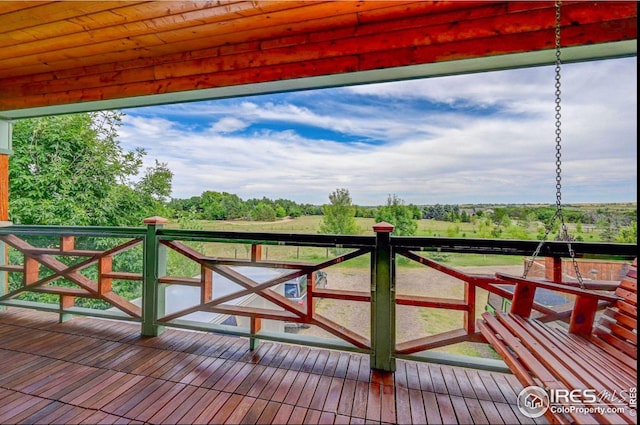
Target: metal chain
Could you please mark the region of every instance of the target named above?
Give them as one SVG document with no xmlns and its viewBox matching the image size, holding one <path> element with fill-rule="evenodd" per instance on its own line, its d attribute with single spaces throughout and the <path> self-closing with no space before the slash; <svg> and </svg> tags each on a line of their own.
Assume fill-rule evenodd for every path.
<svg viewBox="0 0 640 425">
<path fill-rule="evenodd" d="M 584 288 L 583 280 L 576 260 L 575 253 L 571 245 L 567 226 L 564 219 L 561 200 L 562 196 L 562 177 L 561 143 L 562 139 L 561 134 L 561 63 L 561 0 L 555 1 L 555 104 L 555 133 L 556 151 L 555 155 L 556 159 L 556 212 L 547 225 L 543 236 L 532 256 L 525 264 L 523 277 L 526 277 L 548 236 L 552 229 L 556 219 L 561 219 L 561 239 L 567 241 L 567 246 L 580 287 Z"/>
</svg>

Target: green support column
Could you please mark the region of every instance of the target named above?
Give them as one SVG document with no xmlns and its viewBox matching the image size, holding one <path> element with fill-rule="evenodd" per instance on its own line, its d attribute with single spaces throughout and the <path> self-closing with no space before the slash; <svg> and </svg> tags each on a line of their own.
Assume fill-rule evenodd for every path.
<svg viewBox="0 0 640 425">
<path fill-rule="evenodd" d="M 161 217 L 152 217 L 144 220 L 144 224 L 148 226 L 144 245 L 143 296 L 142 301 L 142 336 L 158 336 L 164 331 L 164 327 L 157 325 L 156 320 L 159 313 L 164 314 L 165 308 L 165 285 L 158 285 L 158 277 L 166 275 L 166 247 L 160 244 L 157 232 L 169 221 Z"/>
<path fill-rule="evenodd" d="M 381 222 L 372 227 L 376 235 L 376 246 L 375 253 L 372 259 L 372 280 L 371 297 L 372 301 L 371 312 L 371 333 L 372 343 L 371 368 L 390 372 L 394 372 L 396 368 L 395 360 L 393 353 L 395 346 L 395 287 L 393 279 L 393 255 L 390 244 L 390 235 L 395 226 L 385 222 Z"/>
<path fill-rule="evenodd" d="M 12 152 L 11 148 L 12 136 L 12 122 L 7 120 L 0 120 L 0 227 L 11 225 L 9 221 L 9 205 L 8 201 L 9 193 L 9 177 L 8 173 L 9 163 L 9 156 Z M 0 296 L 8 293 L 8 272 L 0 271 Z M 0 241 L 0 266 L 8 264 L 8 248 L 4 242 Z M 4 311 L 6 308 L 0 305 L 0 311 Z"/>
</svg>

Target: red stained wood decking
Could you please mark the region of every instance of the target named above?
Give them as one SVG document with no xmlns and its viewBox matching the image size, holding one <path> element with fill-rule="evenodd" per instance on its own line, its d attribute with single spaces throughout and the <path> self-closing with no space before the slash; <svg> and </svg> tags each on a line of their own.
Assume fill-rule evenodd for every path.
<svg viewBox="0 0 640 425">
<path fill-rule="evenodd" d="M 402 424 L 457 423 L 517 424 L 534 422 L 520 414 L 515 404 L 516 396 L 522 387 L 512 375 L 399 360 L 395 375 L 369 370 L 369 358 L 365 355 L 265 342 L 252 352 L 246 339 L 205 333 L 168 330 L 157 338 L 141 338 L 137 324 L 80 317 L 59 325 L 55 314 L 11 308 L 0 313 L 0 423 L 111 424 L 119 423 L 154 424 L 257 423 L 296 424 L 398 423 Z"/>
</svg>

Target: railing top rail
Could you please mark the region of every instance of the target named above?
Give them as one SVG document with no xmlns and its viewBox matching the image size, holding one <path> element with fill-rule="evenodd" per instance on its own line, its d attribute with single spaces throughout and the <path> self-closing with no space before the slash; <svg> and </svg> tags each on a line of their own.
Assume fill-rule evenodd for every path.
<svg viewBox="0 0 640 425">
<path fill-rule="evenodd" d="M 375 247 L 375 236 L 369 236 L 337 235 L 321 234 L 298 234 L 284 233 L 250 232 L 212 231 L 194 230 L 160 229 L 157 234 L 162 240 L 185 240 L 217 242 L 250 243 L 268 245 L 282 245 L 305 246 L 327 247 L 358 248 Z"/>
<path fill-rule="evenodd" d="M 448 252 L 528 256 L 532 254 L 538 245 L 540 241 L 526 240 L 487 239 L 455 238 L 442 238 L 406 237 L 392 236 L 390 243 L 395 248 L 414 250 Z M 577 256 L 590 255 L 600 255 L 608 257 L 619 256 L 631 259 L 637 257 L 637 245 L 621 243 L 585 242 L 572 241 L 571 246 Z M 567 243 L 562 241 L 548 241 L 543 246 L 539 255 L 543 257 L 564 256 L 569 256 Z"/>
<path fill-rule="evenodd" d="M 126 237 L 145 237 L 146 228 L 140 227 L 124 227 L 90 226 L 54 226 L 32 225 L 11 225 L 4 227 L 0 227 L 0 235 L 16 234 L 25 235 L 82 236 L 103 236 Z"/>
</svg>

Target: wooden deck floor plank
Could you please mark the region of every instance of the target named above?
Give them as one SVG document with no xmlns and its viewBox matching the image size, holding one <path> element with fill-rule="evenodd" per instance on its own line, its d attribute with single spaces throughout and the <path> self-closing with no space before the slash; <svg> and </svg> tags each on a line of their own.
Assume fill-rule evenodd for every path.
<svg viewBox="0 0 640 425">
<path fill-rule="evenodd" d="M 461 423 L 547 423 L 522 419 L 512 399 L 519 390 L 518 383 L 509 375 L 402 360 L 397 361 L 398 371 L 394 374 L 371 371 L 368 355 L 266 342 L 253 351 L 249 350 L 248 339 L 169 329 L 156 338 L 140 337 L 139 323 L 114 323 L 97 319 L 78 318 L 60 325 L 57 315 L 47 313 L 11 314 L 12 320 L 21 325 L 2 325 L 8 317 L 0 311 L 0 337 L 10 334 L 13 351 L 0 346 L 0 417 L 19 418 L 25 423 L 133 423 L 141 425 L 191 423 L 367 423 L 385 424 L 457 421 Z M 37 335 L 35 346 L 30 343 L 30 333 Z M 99 328 L 102 322 L 107 322 L 106 331 Z M 16 387 L 33 395 L 15 391 Z"/>
<path fill-rule="evenodd" d="M 322 410 L 329 392 L 330 387 L 332 378 L 328 376 L 313 374 L 319 377 L 317 385 L 311 401 L 309 404 L 309 408 L 317 410 Z"/>
<path fill-rule="evenodd" d="M 369 358 L 366 356 L 359 356 L 360 358 L 360 363 L 359 367 L 357 380 L 364 382 L 369 382 L 371 378 L 371 371 Z"/>
<path fill-rule="evenodd" d="M 506 400 L 493 377 L 490 373 L 479 371 L 478 374 L 482 380 L 484 384 L 484 386 L 487 390 L 490 396 L 491 400 L 497 403 L 506 403 Z"/>
<path fill-rule="evenodd" d="M 471 417 L 470 423 L 477 424 L 490 424 L 495 423 L 490 421 L 484 411 L 480 401 L 474 398 L 465 398 L 465 403 Z"/>
<path fill-rule="evenodd" d="M 327 350 L 319 350 L 319 352 L 315 363 L 314 364 L 313 369 L 309 372 L 316 374 L 321 375 L 325 369 L 327 363 L 330 356 L 330 352 Z"/>
<path fill-rule="evenodd" d="M 426 423 L 431 424 L 443 424 L 442 417 L 441 417 L 435 392 L 422 392 L 424 406 L 426 417 Z"/>
<path fill-rule="evenodd" d="M 497 385 L 501 392 L 502 392 L 503 396 L 507 403 L 513 404 L 517 403 L 517 399 L 518 395 L 513 389 L 508 381 L 503 376 L 499 375 L 492 375 L 493 380 Z"/>
<path fill-rule="evenodd" d="M 90 397 L 82 401 L 79 405 L 91 409 L 100 409 L 114 398 L 119 396 L 122 392 L 127 390 L 143 379 L 145 377 L 138 375 L 123 374 L 114 381 L 100 390 Z"/>
<path fill-rule="evenodd" d="M 38 370 L 31 372 L 28 376 L 18 377 L 9 383 L 8 387 L 22 392 L 29 393 L 33 388 L 37 388 L 46 383 L 51 379 L 54 379 L 57 373 L 64 369 L 69 370 L 70 364 L 56 360 L 50 359 L 50 362 Z"/>
<path fill-rule="evenodd" d="M 240 351 L 243 355 L 247 344 L 247 340 L 239 338 L 231 344 L 227 346 L 224 352 L 220 353 L 218 357 L 231 360 L 235 360 L 234 356 L 237 356 Z"/>
<path fill-rule="evenodd" d="M 472 384 L 468 376 L 463 369 L 453 368 L 454 375 L 457 382 L 457 384 L 460 389 L 462 396 L 468 399 L 473 399 L 477 397 Z"/>
<path fill-rule="evenodd" d="M 350 356 L 349 353 L 341 352 L 339 355 L 339 357 L 334 374 L 334 376 L 341 378 L 346 378 L 348 369 Z"/>
<path fill-rule="evenodd" d="M 395 390 L 397 422 L 399 423 L 406 424 L 412 423 L 411 410 L 411 405 L 409 395 L 409 390 L 405 387 L 397 386 Z"/>
<path fill-rule="evenodd" d="M 307 355 L 301 365 L 300 370 L 301 371 L 306 373 L 310 373 L 312 372 L 317 359 L 318 359 L 319 355 L 320 354 L 318 350 L 309 350 L 308 354 Z"/>
<path fill-rule="evenodd" d="M 261 373 L 258 377 L 252 384 L 246 394 L 251 397 L 259 398 L 263 398 L 269 401 L 270 397 L 260 397 L 261 394 L 266 387 L 272 379 L 277 369 L 272 367 L 264 366 Z"/>
<path fill-rule="evenodd" d="M 64 393 L 57 394 L 52 396 L 59 397 L 60 401 L 71 404 L 78 405 L 88 398 L 94 395 L 105 387 L 109 385 L 125 375 L 124 373 L 110 370 L 95 369 L 97 372 L 94 377 L 86 381 L 75 383 L 69 388 L 65 389 Z M 81 384 L 76 386 L 79 383 Z"/>
<path fill-rule="evenodd" d="M 94 376 L 96 370 L 95 368 L 83 367 L 72 364 L 67 371 L 62 370 L 58 376 L 50 380 L 47 384 L 43 385 L 36 389 L 30 391 L 30 393 L 44 398 L 50 398 L 48 395 L 58 393 L 60 390 L 65 389 L 75 382 L 82 382 L 88 377 Z"/>
<path fill-rule="evenodd" d="M 263 366 L 268 366 L 272 362 L 279 350 L 283 347 L 281 344 L 272 343 L 270 344 L 263 344 L 265 345 L 260 347 L 264 349 L 264 346 L 268 346 L 268 349 L 259 353 L 259 357 L 255 359 L 255 362 Z"/>
<path fill-rule="evenodd" d="M 307 409 L 303 407 L 295 406 L 294 407 L 289 418 L 289 422 L 287 423 L 294 424 L 300 424 L 304 423 L 304 419 L 307 413 Z"/>
<path fill-rule="evenodd" d="M 463 393 L 459 385 L 458 381 L 454 372 L 453 368 L 448 366 L 443 366 L 439 369 L 441 369 L 444 379 L 445 384 L 447 389 L 447 393 L 453 396 L 457 396 L 462 397 Z"/>
<path fill-rule="evenodd" d="M 471 383 L 478 399 L 492 401 L 491 396 L 485 386 L 484 382 L 480 376 L 477 370 L 466 369 L 465 372 Z"/>
<path fill-rule="evenodd" d="M 242 418 L 240 419 L 239 423 L 242 424 L 252 425 L 257 423 L 260 417 L 267 405 L 268 401 L 260 399 L 256 399 L 252 397 L 246 397 L 246 399 L 253 400 L 253 402 Z"/>
<path fill-rule="evenodd" d="M 350 417 L 353 405 L 356 385 L 356 381 L 352 380 L 343 380 L 343 385 L 338 406 L 337 413 Z"/>
<path fill-rule="evenodd" d="M 436 393 L 436 397 L 438 408 L 440 412 L 441 417 L 444 424 L 450 424 L 457 423 L 457 420 L 454 408 L 449 395 L 440 393 Z"/>
<path fill-rule="evenodd" d="M 211 420 L 224 405 L 227 404 L 227 400 L 232 396 L 228 393 L 222 393 L 215 390 L 209 390 L 207 394 L 209 395 L 215 394 L 215 398 L 207 403 L 204 404 L 203 408 L 198 415 L 193 421 L 188 423 L 198 424 L 202 424 L 211 423 Z"/>
<path fill-rule="evenodd" d="M 463 424 L 468 423 L 474 423 L 473 417 L 468 406 L 467 405 L 466 401 L 463 397 L 452 395 L 450 395 L 450 399 L 458 422 Z"/>
<path fill-rule="evenodd" d="M 310 375 L 307 373 L 302 372 L 298 372 L 287 393 L 285 397 L 282 401 L 288 403 L 295 405 L 299 402 L 300 397 Z"/>
<path fill-rule="evenodd" d="M 287 370 L 281 380 L 271 397 L 272 401 L 280 402 L 284 402 L 292 386 L 297 378 L 298 372 L 294 370 Z"/>
<path fill-rule="evenodd" d="M 382 385 L 381 404 L 381 421 L 389 423 L 395 423 L 396 419 L 396 406 L 395 393 L 393 385 Z"/>
<path fill-rule="evenodd" d="M 382 385 L 378 383 L 370 382 L 368 385 L 368 393 L 366 405 L 366 412 L 365 416 L 368 421 L 380 422 L 381 418 L 381 407 Z"/>
<path fill-rule="evenodd" d="M 278 366 L 284 369 L 291 369 L 291 366 L 295 360 L 302 348 L 294 345 L 291 345 L 285 354 L 284 358 L 280 359 L 280 362 Z"/>
<path fill-rule="evenodd" d="M 80 407 L 67 404 L 64 405 L 68 407 L 68 409 L 60 409 L 59 413 L 58 415 L 52 415 L 50 419 L 42 423 L 55 424 L 64 424 L 73 418 L 76 417 L 86 411 L 86 410 Z"/>
<path fill-rule="evenodd" d="M 300 371 L 305 360 L 310 351 L 308 347 L 300 347 L 296 356 L 292 363 L 288 366 L 286 367 L 291 370 Z"/>
<path fill-rule="evenodd" d="M 243 394 L 237 391 L 237 390 L 242 383 L 251 375 L 254 370 L 256 366 L 252 364 L 245 364 L 239 363 L 243 365 L 241 368 L 223 389 L 223 391 L 230 392 L 238 393 Z M 251 381 L 247 384 L 251 385 Z"/>
<path fill-rule="evenodd" d="M 350 417 L 346 415 L 336 414 L 336 416 L 334 420 L 334 424 L 338 425 L 341 424 L 343 425 L 351 423 L 350 422 Z"/>
<path fill-rule="evenodd" d="M 421 378 L 422 378 L 418 372 L 417 364 L 411 363 L 406 363 L 404 364 L 405 368 L 405 375 L 408 389 L 415 389 L 420 390 L 422 387 L 421 382 Z"/>
<path fill-rule="evenodd" d="M 203 388 L 195 388 L 193 392 L 181 400 L 173 412 L 162 420 L 162 423 L 175 424 L 186 424 L 191 423 L 183 418 L 192 410 L 195 410 L 197 405 L 201 403 L 204 396 L 209 392 L 213 392 L 216 391 Z M 192 386 L 187 388 L 193 388 Z"/>
<path fill-rule="evenodd" d="M 267 400 L 271 400 L 274 394 L 279 387 L 282 380 L 287 372 L 285 369 L 278 369 L 280 368 L 274 370 L 269 381 L 261 391 L 257 397 L 263 399 Z"/>
<path fill-rule="evenodd" d="M 246 364 L 238 363 L 234 362 L 228 359 L 227 362 L 230 366 L 222 376 L 220 376 L 211 388 L 222 391 L 235 379 L 239 379 L 238 373 L 244 373 L 248 374 L 249 369 Z M 239 385 L 240 380 L 235 386 Z M 245 372 L 242 372 L 244 368 Z"/>
<path fill-rule="evenodd" d="M 426 413 L 425 406 L 421 391 L 418 389 L 408 389 L 409 402 L 410 406 L 411 423 L 419 424 L 420 423 L 427 423 Z"/>
<path fill-rule="evenodd" d="M 196 389 L 196 387 L 190 386 L 184 386 L 178 393 L 159 409 L 157 411 L 149 420 L 150 423 L 156 424 L 173 423 L 171 422 L 166 422 L 166 419 L 172 415 L 183 404 L 190 398 Z"/>
<path fill-rule="evenodd" d="M 305 384 L 300 393 L 300 397 L 298 399 L 296 404 L 299 406 L 306 407 L 308 408 L 313 400 L 320 377 L 319 375 L 313 374 L 308 374 Z"/>
<path fill-rule="evenodd" d="M 50 359 L 25 353 L 25 357 L 21 357 L 18 365 L 14 365 L 11 370 L 3 371 L 2 375 L 0 375 L 0 386 L 6 387 L 10 387 L 9 383 L 15 380 L 19 380 L 25 376 L 29 376 L 31 372 L 36 371 L 42 366 L 47 365 L 50 361 Z M 4 361 L 3 359 L 3 364 L 11 364 Z"/>
<path fill-rule="evenodd" d="M 406 361 L 396 361 L 396 370 L 394 376 L 395 382 L 397 387 L 408 388 L 408 381 L 406 373 L 407 373 L 406 368 Z"/>
<path fill-rule="evenodd" d="M 126 412 L 127 416 L 136 420 L 147 420 L 156 413 L 154 412 L 169 400 L 168 396 L 172 396 L 178 393 L 180 389 L 185 387 L 182 385 L 178 385 L 174 383 L 159 380 L 155 380 L 153 387 L 156 389 Z M 154 411 L 153 413 L 145 412 L 153 406 Z"/>
<path fill-rule="evenodd" d="M 180 369 L 186 360 L 188 355 L 184 353 L 171 351 L 164 352 L 167 353 L 166 357 L 168 360 L 164 362 L 161 366 L 157 368 L 152 372 L 144 372 L 149 376 L 160 379 L 168 380 L 173 374 L 180 370 Z"/>
<path fill-rule="evenodd" d="M 499 402 L 495 403 L 496 408 L 500 414 L 506 424 L 519 424 L 524 417 L 523 415 L 516 415 L 509 405 L 505 403 Z"/>
<path fill-rule="evenodd" d="M 293 411 L 294 406 L 287 404 L 280 404 L 280 407 L 274 417 L 271 423 L 275 425 L 279 425 L 291 423 L 290 418 Z"/>
<path fill-rule="evenodd" d="M 305 424 L 319 424 L 320 419 L 321 415 L 321 412 L 312 409 L 308 409 L 302 423 Z"/>
<path fill-rule="evenodd" d="M 185 356 L 181 362 L 179 363 L 172 369 L 175 372 L 172 374 L 166 374 L 161 377 L 161 379 L 169 380 L 177 382 L 181 381 L 183 377 L 187 375 L 203 361 L 203 357 L 194 355 L 187 353 L 183 353 Z"/>
<path fill-rule="evenodd" d="M 320 413 L 320 415 L 318 423 L 321 424 L 333 424 L 335 420 L 336 416 L 336 414 L 332 412 L 328 412 L 324 411 Z"/>
<path fill-rule="evenodd" d="M 59 423 L 55 419 L 60 416 L 72 410 L 74 406 L 67 405 L 56 401 L 50 403 L 43 408 L 32 414 L 28 416 L 28 422 L 34 424 L 54 424 Z"/>
<path fill-rule="evenodd" d="M 253 364 L 250 368 L 249 372 L 243 380 L 237 386 L 234 392 L 244 395 L 248 395 L 248 393 L 255 384 L 260 381 L 260 377 L 266 368 L 263 366 Z"/>
<path fill-rule="evenodd" d="M 429 371 L 431 376 L 434 392 L 442 394 L 447 394 L 447 386 L 445 382 L 445 378 L 439 365 L 428 364 Z"/>
<path fill-rule="evenodd" d="M 263 408 L 261 413 L 256 422 L 258 424 L 271 424 L 273 421 L 280 408 L 280 404 L 272 401 L 268 401 L 264 408 Z"/>
<path fill-rule="evenodd" d="M 126 415 L 128 411 L 140 404 L 144 399 L 150 395 L 161 385 L 161 381 L 155 379 L 150 377 L 143 377 L 138 384 L 132 386 L 128 390 L 123 392 L 117 397 L 113 399 L 108 403 L 101 407 L 101 410 L 118 416 L 122 416 Z"/>
<path fill-rule="evenodd" d="M 203 366 L 198 370 L 193 372 L 196 376 L 191 378 L 189 385 L 210 387 L 210 385 L 203 384 L 214 374 L 220 370 L 221 365 L 225 363 L 227 360 L 211 357 L 207 357 L 214 360 L 209 363 L 201 365 Z"/>
<path fill-rule="evenodd" d="M 349 357 L 349 361 L 346 376 L 345 378 L 351 380 L 358 380 L 360 365 L 361 357 L 356 355 L 350 354 Z"/>
<path fill-rule="evenodd" d="M 5 417 L 0 417 L 0 422 L 4 424 L 18 424 L 24 422 L 28 422 L 26 419 L 44 409 L 48 409 L 48 406 L 52 404 L 56 406 L 60 405 L 58 401 L 53 401 L 36 397 L 32 397 L 8 412 L 9 414 Z"/>
<path fill-rule="evenodd" d="M 197 356 L 197 361 L 195 361 L 193 367 L 187 373 L 182 376 L 178 382 L 195 385 L 196 379 L 205 371 L 209 368 L 216 359 L 211 357 Z"/>
<path fill-rule="evenodd" d="M 241 395 L 237 394 L 232 394 L 227 400 L 210 420 L 209 423 L 218 424 L 226 423 L 227 420 L 232 413 L 236 410 L 238 405 L 245 397 Z"/>
<path fill-rule="evenodd" d="M 0 410 L 0 423 L 8 423 L 8 419 L 29 407 L 29 405 L 36 403 L 41 400 L 40 398 L 33 396 L 23 394 L 17 391 L 11 391 L 14 392 L 3 401 L 2 410 Z"/>
<path fill-rule="evenodd" d="M 340 399 L 344 382 L 344 380 L 340 378 L 334 377 L 330 377 L 330 384 L 326 396 L 323 408 L 324 411 L 337 412 Z"/>
</svg>

